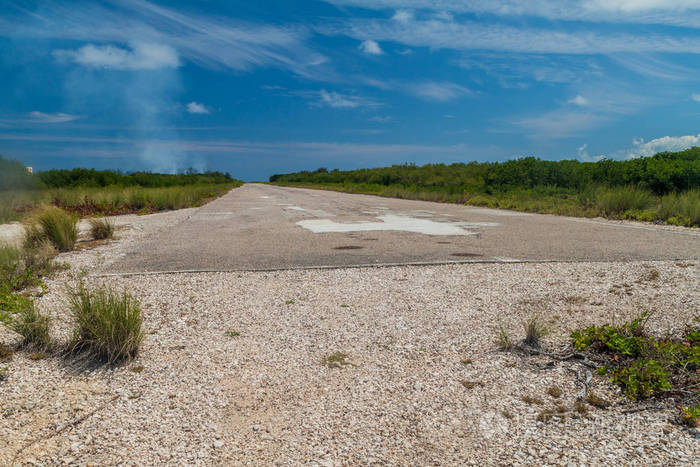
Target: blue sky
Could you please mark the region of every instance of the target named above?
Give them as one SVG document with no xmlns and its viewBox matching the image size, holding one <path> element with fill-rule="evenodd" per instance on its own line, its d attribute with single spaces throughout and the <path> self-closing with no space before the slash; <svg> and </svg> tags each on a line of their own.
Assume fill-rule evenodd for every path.
<svg viewBox="0 0 700 467">
<path fill-rule="evenodd" d="M 217 0 L 150 2 L 142 0 L 104 1 L 0 1 L 0 153 L 40 169 L 82 167 L 176 171 L 189 167 L 226 171 L 246 180 L 264 180 L 271 174 L 321 167 L 346 169 L 414 162 L 494 161 L 532 155 L 547 159 L 595 160 L 602 156 L 623 159 L 700 145 L 700 0 L 419 0 L 231 1 Z"/>
</svg>

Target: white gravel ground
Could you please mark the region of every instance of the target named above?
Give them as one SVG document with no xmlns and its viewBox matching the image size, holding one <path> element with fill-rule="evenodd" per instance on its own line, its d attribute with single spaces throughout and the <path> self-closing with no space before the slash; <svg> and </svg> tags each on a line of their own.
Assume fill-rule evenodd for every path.
<svg viewBox="0 0 700 467">
<path fill-rule="evenodd" d="M 591 390 L 615 403 L 609 410 L 590 408 L 589 417 L 575 417 L 570 411 L 562 421 L 537 422 L 538 411 L 562 403 L 571 408 L 581 386 L 574 372 L 581 368 L 571 361 L 547 367 L 548 358 L 525 357 L 496 350 L 493 328 L 500 322 L 515 336 L 522 336 L 522 322 L 536 313 L 551 323 L 552 333 L 544 342 L 552 348 L 565 343 L 571 328 L 629 318 L 644 310 L 654 311 L 649 326 L 657 333 L 680 330 L 700 310 L 700 269 L 698 263 L 655 262 L 641 263 L 471 264 L 465 265 L 230 273 L 209 273 L 87 278 L 89 285 L 103 283 L 126 289 L 141 299 L 147 336 L 136 360 L 115 368 L 80 368 L 58 355 L 32 361 L 26 352 L 17 352 L 10 363 L 7 380 L 0 383 L 0 464 L 150 465 L 155 464 L 309 464 L 498 465 L 698 464 L 700 444 L 697 433 L 671 423 L 675 410 L 622 413 L 628 407 L 617 391 L 601 377 L 595 377 Z M 145 216 L 120 217 L 119 239 L 106 245 L 61 255 L 72 268 L 48 282 L 48 293 L 36 301 L 54 320 L 54 338 L 65 343 L 71 326 L 64 301 L 65 287 L 125 251 L 127 245 L 185 218 L 189 210 Z M 322 359 L 335 352 L 347 352 L 350 364 L 340 368 L 326 366 Z M 543 406 L 529 405 L 520 399 L 527 394 L 543 399 Z M 565 392 L 558 401 L 545 393 L 554 384 Z M 87 414 L 91 415 L 53 437 L 55 431 Z M 17 338 L 0 330 L 0 342 L 11 344 Z M 652 268 L 659 272 L 658 279 L 642 280 Z M 478 382 L 469 390 L 461 381 Z"/>
</svg>

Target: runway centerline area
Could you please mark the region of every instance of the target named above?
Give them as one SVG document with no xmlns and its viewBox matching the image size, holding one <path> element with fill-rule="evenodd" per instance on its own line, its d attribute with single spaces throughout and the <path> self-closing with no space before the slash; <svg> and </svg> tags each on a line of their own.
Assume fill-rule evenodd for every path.
<svg viewBox="0 0 700 467">
<path fill-rule="evenodd" d="M 258 184 L 247 184 L 200 208 L 185 220 L 149 239 L 136 244 L 122 258 L 117 258 L 103 269 L 107 273 L 123 273 L 206 270 L 248 270 L 369 265 L 489 261 L 599 261 L 696 260 L 700 255 L 700 233 L 694 230 L 593 219 L 572 218 L 486 209 L 459 205 L 405 200 Z"/>
</svg>

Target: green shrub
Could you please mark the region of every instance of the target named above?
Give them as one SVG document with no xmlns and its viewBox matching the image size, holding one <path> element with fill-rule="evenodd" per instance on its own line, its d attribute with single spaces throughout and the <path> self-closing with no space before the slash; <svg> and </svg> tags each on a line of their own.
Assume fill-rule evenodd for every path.
<svg viewBox="0 0 700 467">
<path fill-rule="evenodd" d="M 657 212 L 659 218 L 670 223 L 689 226 L 700 226 L 700 190 L 695 189 L 680 193 L 672 193 L 662 197 Z"/>
<path fill-rule="evenodd" d="M 110 363 L 131 358 L 135 356 L 143 338 L 141 310 L 138 300 L 126 292 L 118 293 L 111 289 L 102 287 L 93 291 L 87 290 L 82 282 L 77 289 L 69 290 L 69 302 L 72 314 L 75 320 L 72 343 L 72 350 L 86 350 L 98 357 L 106 359 Z"/>
<path fill-rule="evenodd" d="M 650 359 L 639 359 L 634 362 L 628 367 L 622 368 L 613 372 L 611 380 L 612 382 L 621 386 L 624 390 L 626 395 L 632 399 L 643 399 L 655 396 L 672 389 L 672 385 L 669 381 L 669 374 L 657 361 Z"/>
<path fill-rule="evenodd" d="M 571 337 L 574 348 L 578 350 L 585 350 L 592 346 L 597 350 L 619 352 L 622 356 L 633 357 L 639 356 L 642 351 L 645 347 L 644 330 L 644 326 L 649 318 L 649 314 L 644 312 L 630 322 L 618 326 L 608 325 L 598 326 L 593 326 L 580 330 L 576 330 L 571 333 Z"/>
<path fill-rule="evenodd" d="M 112 222 L 107 219 L 90 219 L 89 223 L 90 225 L 90 231 L 92 236 L 95 240 L 108 239 L 113 237 L 114 230 L 114 226 Z"/>
<path fill-rule="evenodd" d="M 700 405 L 696 404 L 696 405 L 688 407 L 683 407 L 681 411 L 681 421 L 686 425 L 692 427 L 700 427 Z"/>
<path fill-rule="evenodd" d="M 26 234 L 25 245 L 28 248 L 35 248 L 39 245 L 47 238 L 59 252 L 63 252 L 72 250 L 77 240 L 77 228 L 78 218 L 75 216 L 59 208 L 50 206 L 44 208 L 37 214 L 29 218 L 25 225 Z"/>
</svg>

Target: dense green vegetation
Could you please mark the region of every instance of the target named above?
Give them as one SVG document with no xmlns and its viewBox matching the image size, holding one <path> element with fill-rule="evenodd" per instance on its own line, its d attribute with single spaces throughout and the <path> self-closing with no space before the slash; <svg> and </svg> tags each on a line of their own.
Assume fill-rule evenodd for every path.
<svg viewBox="0 0 700 467">
<path fill-rule="evenodd" d="M 605 159 L 598 162 L 580 162 L 575 160 L 545 161 L 531 157 L 499 163 L 433 164 L 418 166 L 410 164 L 381 168 L 344 171 L 324 169 L 272 176 L 270 182 L 279 184 L 331 189 L 348 192 L 376 194 L 384 196 L 446 202 L 454 202 L 489 207 L 579 216 L 601 216 L 665 222 L 682 225 L 700 225 L 700 148 L 696 147 L 676 153 L 663 152 L 652 157 L 621 161 Z"/>
<path fill-rule="evenodd" d="M 226 173 L 216 172 L 195 173 L 191 170 L 181 174 L 163 174 L 140 172 L 126 174 L 113 171 L 100 171 L 92 169 L 50 170 L 31 175 L 20 162 L 5 159 L 0 156 L 0 223 L 20 219 L 39 205 L 50 204 L 82 216 L 146 213 L 201 205 L 210 199 L 220 196 L 232 188 L 243 184 Z"/>
</svg>

